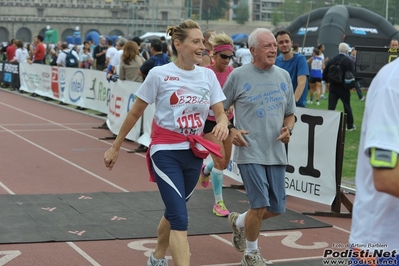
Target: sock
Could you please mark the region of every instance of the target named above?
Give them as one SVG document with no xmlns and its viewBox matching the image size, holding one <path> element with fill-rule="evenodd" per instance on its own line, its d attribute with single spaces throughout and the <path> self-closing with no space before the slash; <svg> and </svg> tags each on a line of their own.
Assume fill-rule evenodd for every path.
<svg viewBox="0 0 399 266">
<path fill-rule="evenodd" d="M 215 196 L 215 200 L 216 204 L 218 202 L 216 201 L 223 200 L 222 194 L 223 178 L 223 170 L 218 170 L 220 169 L 213 168 L 211 174 L 213 191 Z M 219 198 L 216 198 L 217 197 Z"/>
<path fill-rule="evenodd" d="M 246 244 L 247 248 L 246 247 L 245 255 L 247 255 L 253 251 L 257 250 L 258 248 L 258 239 L 254 241 L 250 241 L 246 240 Z"/>
<path fill-rule="evenodd" d="M 204 169 L 205 176 L 206 174 L 208 177 L 211 172 L 214 166 L 214 162 L 212 160 Z"/>
<path fill-rule="evenodd" d="M 154 257 L 154 253 L 152 251 L 151 256 L 151 258 L 152 262 L 156 263 L 160 260 L 163 258 L 157 259 Z"/>
<path fill-rule="evenodd" d="M 235 223 L 237 227 L 242 228 L 244 228 L 245 223 L 245 219 L 247 212 L 240 214 L 237 219 Z"/>
</svg>

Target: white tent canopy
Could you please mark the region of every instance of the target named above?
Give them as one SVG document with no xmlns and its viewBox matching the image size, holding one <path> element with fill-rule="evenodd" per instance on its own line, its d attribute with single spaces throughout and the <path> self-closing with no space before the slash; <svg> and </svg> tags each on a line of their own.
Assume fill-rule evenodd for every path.
<svg viewBox="0 0 399 266">
<path fill-rule="evenodd" d="M 143 35 L 139 37 L 141 38 L 139 39 L 144 40 L 158 39 L 163 36 L 164 36 L 166 40 L 169 40 L 171 37 L 164 32 L 148 32 Z"/>
</svg>

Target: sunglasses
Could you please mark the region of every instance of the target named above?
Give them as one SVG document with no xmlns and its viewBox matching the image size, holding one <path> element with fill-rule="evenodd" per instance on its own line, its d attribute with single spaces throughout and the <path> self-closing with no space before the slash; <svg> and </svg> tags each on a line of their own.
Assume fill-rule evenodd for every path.
<svg viewBox="0 0 399 266">
<path fill-rule="evenodd" d="M 231 56 L 219 53 L 220 57 L 223 59 L 231 59 L 235 56 L 233 55 L 229 55 Z"/>
</svg>

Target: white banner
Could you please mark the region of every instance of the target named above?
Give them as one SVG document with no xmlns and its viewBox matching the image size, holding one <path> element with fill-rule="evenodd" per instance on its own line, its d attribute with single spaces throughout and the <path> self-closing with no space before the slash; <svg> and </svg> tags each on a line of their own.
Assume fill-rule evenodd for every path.
<svg viewBox="0 0 399 266">
<path fill-rule="evenodd" d="M 287 193 L 289 195 L 330 205 L 334 199 L 336 191 L 336 171 L 335 167 L 336 161 L 337 136 L 339 130 L 340 112 L 318 110 L 302 108 L 297 108 L 295 129 L 288 147 L 288 163 L 285 180 Z M 45 96 L 71 104 L 108 114 L 107 126 L 113 134 L 117 135 L 128 112 L 133 105 L 136 98 L 135 94 L 141 83 L 127 81 L 107 82 L 105 72 L 83 69 L 59 67 L 36 64 L 20 63 L 20 70 L 21 90 Z M 149 105 L 141 118 L 126 138 L 148 146 L 151 140 L 151 127 L 155 109 L 154 105 Z M 231 159 L 225 174 L 239 182 L 243 183 L 237 166 Z"/>
<path fill-rule="evenodd" d="M 336 153 L 339 124 L 341 113 L 334 111 L 317 110 L 305 108 L 297 108 L 295 127 L 288 148 L 288 158 L 289 164 L 287 167 L 285 180 L 287 195 L 293 196 L 329 205 L 331 205 L 335 197 L 336 181 L 335 177 L 336 175 Z M 237 164 L 232 160 L 230 160 L 228 167 L 224 174 L 241 183 L 242 181 Z M 206 163 L 211 160 L 210 155 L 205 161 Z M 234 153 L 234 145 L 233 147 L 232 158 Z"/>
<path fill-rule="evenodd" d="M 20 89 L 24 91 L 44 96 L 70 104 L 98 111 L 108 115 L 107 125 L 113 134 L 118 134 L 118 133 L 127 113 L 132 106 L 135 100 L 135 94 L 141 83 L 127 81 L 107 82 L 105 72 L 86 69 L 58 67 L 52 67 L 47 65 L 35 64 L 21 63 L 20 72 L 21 85 Z M 132 130 L 128 134 L 127 139 L 137 141 L 140 135 L 141 127 L 141 119 Z M 154 107 L 149 107 L 143 115 L 153 118 Z M 144 123 L 144 127 L 146 135 L 150 136 L 151 127 Z M 143 140 L 143 145 L 149 145 L 149 138 L 147 141 Z"/>
</svg>

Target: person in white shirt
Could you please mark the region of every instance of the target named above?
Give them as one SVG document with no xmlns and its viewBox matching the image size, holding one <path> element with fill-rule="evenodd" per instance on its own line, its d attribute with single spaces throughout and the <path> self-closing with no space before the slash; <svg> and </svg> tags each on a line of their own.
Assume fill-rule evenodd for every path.
<svg viewBox="0 0 399 266">
<path fill-rule="evenodd" d="M 246 45 L 244 42 L 240 44 L 240 48 L 238 49 L 237 50 L 235 54 L 236 54 L 236 59 L 239 66 L 240 66 L 251 63 L 252 59 L 252 55 L 250 51 Z"/>
<path fill-rule="evenodd" d="M 188 19 L 177 26 L 171 26 L 166 30 L 172 39 L 172 50 L 177 57 L 174 62 L 153 68 L 136 93 L 137 97 L 124 122 L 112 146 L 104 155 L 105 166 L 111 170 L 116 162 L 123 141 L 130 130 L 137 122 L 149 104 L 155 104 L 155 111 L 152 130 L 152 138 L 147 155 L 147 164 L 151 168 L 150 175 L 157 184 L 165 206 L 165 211 L 158 227 L 158 239 L 155 250 L 150 256 L 147 265 L 167 265 L 166 252 L 169 247 L 174 265 L 190 266 L 190 251 L 187 237 L 188 217 L 186 202 L 194 191 L 198 181 L 203 158 L 209 154 L 204 148 L 214 153 L 219 153 L 220 147 L 215 147 L 215 144 L 202 138 L 202 133 L 207 116 L 211 107 L 217 120 L 212 132 L 221 142 L 229 136 L 228 126 L 229 122 L 223 108 L 223 101 L 225 97 L 214 72 L 210 69 L 198 66 L 202 59 L 202 54 L 205 48 L 203 43 L 204 39 L 201 31 L 197 23 Z M 202 144 L 201 148 L 196 145 L 190 145 L 190 140 Z"/>
<path fill-rule="evenodd" d="M 110 78 L 115 74 L 119 74 L 119 67 L 121 62 L 121 58 L 123 54 L 123 48 L 125 44 L 127 41 L 127 39 L 123 38 L 119 38 L 116 42 L 116 47 L 117 51 L 116 51 L 111 59 L 110 63 L 107 65 L 106 76 L 108 81 L 110 81 Z"/>
<path fill-rule="evenodd" d="M 113 42 L 113 41 L 109 39 L 107 42 L 108 48 L 106 54 L 106 66 L 108 66 L 111 60 L 115 54 L 118 50 L 114 47 Z"/>
<path fill-rule="evenodd" d="M 20 40 L 16 40 L 15 39 L 14 44 L 17 48 L 14 58 L 9 62 L 15 62 L 24 63 L 28 62 L 29 53 L 28 53 L 27 49 L 24 48 L 24 43 Z"/>
<path fill-rule="evenodd" d="M 57 63 L 57 67 L 58 66 L 66 67 L 66 60 L 67 52 L 68 54 L 71 50 L 69 48 L 68 50 L 68 45 L 66 42 L 62 42 L 64 43 L 61 43 L 61 50 L 58 55 L 56 63 Z M 79 57 L 76 51 L 72 50 L 72 54 L 73 54 L 78 61 L 78 66 L 80 66 L 80 62 Z"/>
<path fill-rule="evenodd" d="M 356 174 L 356 195 L 354 203 L 351 232 L 349 240 L 353 253 L 357 251 L 359 256 L 353 256 L 351 265 L 399 265 L 399 239 L 398 235 L 399 207 L 399 166 L 398 162 L 399 146 L 399 110 L 398 106 L 399 98 L 399 75 L 399 60 L 395 60 L 380 69 L 372 81 L 367 94 L 359 147 Z M 370 257 L 364 252 L 362 257 L 360 251 L 369 251 Z M 374 252 L 379 252 L 380 257 L 376 256 Z"/>
</svg>

